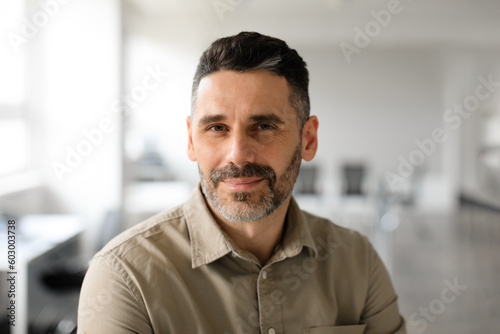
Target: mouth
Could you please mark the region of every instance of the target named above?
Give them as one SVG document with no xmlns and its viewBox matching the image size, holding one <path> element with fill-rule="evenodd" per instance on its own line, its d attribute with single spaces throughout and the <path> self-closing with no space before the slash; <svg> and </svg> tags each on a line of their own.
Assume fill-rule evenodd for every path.
<svg viewBox="0 0 500 334">
<path fill-rule="evenodd" d="M 240 192 L 244 191 L 248 191 L 257 186 L 264 180 L 263 178 L 253 177 L 248 177 L 244 178 L 232 178 L 224 180 L 222 182 L 227 188 L 233 191 L 237 191 Z"/>
</svg>

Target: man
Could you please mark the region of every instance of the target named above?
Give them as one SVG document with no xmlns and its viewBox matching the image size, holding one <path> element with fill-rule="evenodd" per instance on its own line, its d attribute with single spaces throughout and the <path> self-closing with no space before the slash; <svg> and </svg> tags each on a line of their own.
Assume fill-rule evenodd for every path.
<svg viewBox="0 0 500 334">
<path fill-rule="evenodd" d="M 309 115 L 308 72 L 302 58 L 283 41 L 256 33 L 244 33 L 217 40 L 203 53 L 194 78 L 191 116 L 187 118 L 189 159 L 197 161 L 201 182 L 185 204 L 151 218 L 116 237 L 94 257 L 81 291 L 78 326 L 81 333 L 405 333 L 404 322 L 399 314 L 395 294 L 386 270 L 371 245 L 363 236 L 300 210 L 291 195 L 302 159 L 308 161 L 314 158 L 317 148 L 318 118 Z"/>
</svg>

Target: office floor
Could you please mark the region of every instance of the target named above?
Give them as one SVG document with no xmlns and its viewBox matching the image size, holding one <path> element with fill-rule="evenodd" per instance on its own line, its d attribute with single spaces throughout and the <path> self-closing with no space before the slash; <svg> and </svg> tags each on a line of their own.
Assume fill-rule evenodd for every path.
<svg viewBox="0 0 500 334">
<path fill-rule="evenodd" d="M 447 334 L 445 333 L 462 334 L 478 333 L 485 334 L 500 333 L 500 213 L 467 205 L 455 214 L 447 217 L 425 216 L 408 213 L 401 214 L 400 224 L 392 236 L 392 253 L 390 257 L 392 277 L 399 299 L 400 310 L 406 320 L 408 333 Z"/>
</svg>

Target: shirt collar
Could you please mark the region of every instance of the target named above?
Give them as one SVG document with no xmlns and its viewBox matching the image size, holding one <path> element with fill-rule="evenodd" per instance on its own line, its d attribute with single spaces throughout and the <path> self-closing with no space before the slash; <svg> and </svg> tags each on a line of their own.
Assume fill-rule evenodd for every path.
<svg viewBox="0 0 500 334">
<path fill-rule="evenodd" d="M 195 268 L 212 262 L 234 251 L 234 247 L 228 236 L 223 232 L 208 209 L 205 199 L 200 189 L 200 184 L 193 191 L 191 196 L 185 204 L 183 208 L 190 239 L 191 243 L 192 267 Z M 300 253 L 305 245 L 316 255 L 317 249 L 310 232 L 305 215 L 299 208 L 292 196 L 286 216 L 286 225 L 282 243 L 282 248 L 288 258 Z"/>
<path fill-rule="evenodd" d="M 287 211 L 285 232 L 283 238 L 282 247 L 283 245 L 283 250 L 288 257 L 292 257 L 300 253 L 305 245 L 313 255 L 316 256 L 317 252 L 317 248 L 311 234 L 307 219 L 303 211 L 299 207 L 294 198 L 292 197 Z"/>
<path fill-rule="evenodd" d="M 210 212 L 205 201 L 205 199 L 200 189 L 200 184 L 193 190 L 191 197 L 184 205 L 184 217 L 185 215 L 191 243 L 192 267 L 196 268 L 202 265 L 210 263 L 224 256 L 232 251 L 230 243 Z"/>
</svg>

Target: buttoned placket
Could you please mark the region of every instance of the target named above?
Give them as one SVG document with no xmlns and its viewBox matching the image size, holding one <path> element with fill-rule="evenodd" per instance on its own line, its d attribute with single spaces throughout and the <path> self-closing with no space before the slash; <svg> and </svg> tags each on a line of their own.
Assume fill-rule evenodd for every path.
<svg viewBox="0 0 500 334">
<path fill-rule="evenodd" d="M 262 267 L 257 282 L 257 289 L 259 313 L 260 331 L 264 334 L 279 334 L 283 333 L 281 298 L 279 297 L 284 293 L 276 287 L 276 281 L 278 273 L 274 274 L 273 269 L 273 265 L 286 259 L 287 258 L 279 243 L 275 248 L 269 263 Z"/>
<path fill-rule="evenodd" d="M 273 264 L 285 260 L 287 257 L 284 252 L 280 250 L 280 247 L 276 247 L 275 252 L 269 263 L 262 267 L 252 259 L 240 255 L 234 250 L 232 251 L 231 256 L 236 261 L 241 260 L 252 263 L 260 268 L 257 280 L 257 285 L 256 289 L 257 293 L 258 320 L 260 328 L 260 333 L 269 334 L 279 334 L 283 333 L 282 314 L 282 310 L 280 302 L 281 298 L 283 292 L 278 291 L 275 282 L 276 278 L 273 274 Z"/>
<path fill-rule="evenodd" d="M 257 291 L 259 311 L 259 320 L 261 333 L 270 334 L 274 334 L 283 333 L 282 318 L 282 309 L 280 304 L 275 301 L 273 297 L 276 295 L 276 290 L 275 277 L 273 274 L 272 264 L 268 264 L 262 268 L 257 281 Z"/>
</svg>

